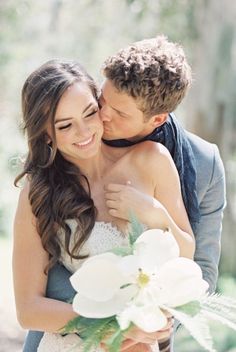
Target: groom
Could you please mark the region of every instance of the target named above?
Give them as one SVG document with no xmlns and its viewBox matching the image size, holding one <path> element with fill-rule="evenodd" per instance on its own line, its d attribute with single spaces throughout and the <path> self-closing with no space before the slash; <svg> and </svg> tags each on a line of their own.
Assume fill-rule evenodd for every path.
<svg viewBox="0 0 236 352">
<path fill-rule="evenodd" d="M 159 37 L 135 43 L 107 59 L 102 67 L 105 78 L 100 99 L 101 111 L 101 116 L 104 123 L 104 142 L 114 147 L 114 153 L 120 148 L 145 140 L 150 140 L 162 143 L 169 149 L 178 170 L 184 202 L 195 235 L 196 243 L 195 261 L 200 265 L 205 279 L 209 283 L 210 293 L 215 290 L 218 273 L 218 266 L 220 254 L 220 243 L 223 211 L 225 204 L 225 181 L 223 165 L 217 147 L 182 129 L 172 111 L 174 111 L 183 98 L 191 82 L 191 72 L 181 47 L 168 41 L 164 36 Z M 70 274 L 63 266 L 57 265 L 49 272 L 47 291 L 47 296 L 53 298 L 61 300 L 69 300 L 74 293 L 69 281 Z M 42 333 L 36 332 L 29 332 L 23 352 L 36 352 Z M 163 346 L 163 351 L 169 351 L 168 347 Z"/>
</svg>

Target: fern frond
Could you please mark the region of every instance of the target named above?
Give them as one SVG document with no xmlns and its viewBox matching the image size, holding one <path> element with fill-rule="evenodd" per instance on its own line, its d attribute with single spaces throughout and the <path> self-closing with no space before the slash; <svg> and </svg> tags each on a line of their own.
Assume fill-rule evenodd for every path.
<svg viewBox="0 0 236 352">
<path fill-rule="evenodd" d="M 106 341 L 106 345 L 107 347 L 109 352 L 115 352 L 120 351 L 121 346 L 123 338 L 123 334 L 121 330 L 119 329 Z"/>
<path fill-rule="evenodd" d="M 173 308 L 168 308 L 165 309 L 170 312 L 190 333 L 197 342 L 204 348 L 208 351 L 211 352 L 216 352 L 216 351 L 213 346 L 213 343 L 209 328 L 209 327 L 205 318 L 201 313 L 196 314 L 194 317 L 188 315 Z"/>
<path fill-rule="evenodd" d="M 75 332 L 79 334 L 79 335 L 83 341 L 83 352 L 88 352 L 96 348 L 100 345 L 100 342 L 104 340 L 108 336 L 114 334 L 119 328 L 117 321 L 113 315 L 113 317 L 98 319 L 92 319 L 79 316 L 74 319 L 67 324 L 63 330 L 63 333 L 71 333 Z"/>
<path fill-rule="evenodd" d="M 201 310 L 202 312 L 208 319 L 215 320 L 225 325 L 226 325 L 234 330 L 236 330 L 236 301 L 235 299 L 218 294 L 214 294 L 204 298 L 201 302 Z"/>
</svg>

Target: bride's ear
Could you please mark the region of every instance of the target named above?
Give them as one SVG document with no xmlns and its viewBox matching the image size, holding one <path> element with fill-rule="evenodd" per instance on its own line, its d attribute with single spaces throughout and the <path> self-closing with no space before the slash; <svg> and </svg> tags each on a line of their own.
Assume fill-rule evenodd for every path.
<svg viewBox="0 0 236 352">
<path fill-rule="evenodd" d="M 51 138 L 48 134 L 47 132 L 45 135 L 45 140 L 46 144 L 50 145 L 52 142 Z"/>
<path fill-rule="evenodd" d="M 162 113 L 164 114 L 159 114 L 152 117 L 152 119 L 153 127 L 155 128 L 159 127 L 165 123 L 168 117 L 168 113 Z"/>
</svg>

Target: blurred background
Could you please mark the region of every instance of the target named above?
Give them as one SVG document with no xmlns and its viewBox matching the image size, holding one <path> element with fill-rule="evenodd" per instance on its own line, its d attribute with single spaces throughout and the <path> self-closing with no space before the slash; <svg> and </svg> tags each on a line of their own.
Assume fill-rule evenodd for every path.
<svg viewBox="0 0 236 352">
<path fill-rule="evenodd" d="M 12 224 L 19 191 L 13 185 L 14 178 L 18 171 L 18 158 L 24 154 L 26 147 L 24 138 L 20 131 L 20 92 L 24 81 L 30 72 L 46 60 L 57 57 L 78 59 L 98 82 L 102 81 L 100 70 L 103 60 L 118 49 L 132 42 L 164 33 L 170 40 L 179 42 L 183 45 L 194 74 L 194 82 L 190 92 L 176 113 L 179 118 L 187 129 L 218 145 L 225 166 L 227 185 L 227 207 L 224 218 L 222 242 L 222 252 L 218 290 L 226 294 L 236 297 L 236 261 L 235 257 L 236 223 L 236 30 L 235 22 L 236 14 L 236 2 L 229 0 L 108 0 L 44 0 L 40 1 L 26 0 L 0 0 L 0 178 L 1 182 L 0 195 L 0 276 L 4 283 L 0 285 L 0 351 L 20 351 L 25 332 L 21 330 L 16 321 L 13 296 L 11 268 Z M 218 351 L 236 352 L 236 336 L 232 331 L 213 325 L 212 329 Z M 176 339 L 176 352 L 201 352 L 200 347 L 194 343 L 190 336 L 180 329 Z"/>
</svg>

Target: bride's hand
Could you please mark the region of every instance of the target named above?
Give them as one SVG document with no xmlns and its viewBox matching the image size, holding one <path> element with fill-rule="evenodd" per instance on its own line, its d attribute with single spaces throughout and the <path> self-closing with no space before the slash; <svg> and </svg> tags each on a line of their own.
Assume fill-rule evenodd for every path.
<svg viewBox="0 0 236 352">
<path fill-rule="evenodd" d="M 147 333 L 136 327 L 135 326 L 127 331 L 125 334 L 125 338 L 135 341 L 138 343 L 148 344 L 150 345 L 155 343 L 156 342 L 161 342 L 170 338 L 173 331 L 173 319 L 167 312 L 168 320 L 166 326 L 162 329 L 158 331 L 151 333 Z"/>
<path fill-rule="evenodd" d="M 128 339 L 127 339 L 123 341 L 120 350 L 120 352 L 141 352 L 139 351 L 146 352 L 150 352 L 152 351 L 150 345 L 141 343 L 138 343 L 132 340 Z M 107 350 L 105 343 L 104 345 L 102 342 L 101 347 L 104 351 L 108 352 L 108 348 Z"/>
<path fill-rule="evenodd" d="M 125 339 L 123 340 L 120 352 L 152 352 L 151 346 L 158 342 L 161 343 L 169 339 L 170 339 L 171 335 L 173 331 L 173 318 L 167 313 L 166 313 L 168 321 L 166 326 L 162 329 L 156 332 L 151 333 L 147 333 L 136 327 L 135 326 L 128 330 L 124 335 Z M 105 342 L 101 343 L 101 347 L 107 352 Z"/>
<path fill-rule="evenodd" d="M 128 183 L 125 185 L 119 184 L 115 184 L 111 183 L 106 186 L 105 190 L 105 194 L 106 204 L 109 210 L 109 214 L 115 217 L 126 220 L 130 220 L 130 216 L 131 212 L 136 215 L 140 222 L 144 223 L 151 228 L 159 226 L 161 228 L 165 228 L 165 212 L 164 208 L 160 202 L 153 197 L 146 194 L 140 191 L 133 187 Z M 159 219 L 160 224 L 157 224 L 157 219 Z"/>
<path fill-rule="evenodd" d="M 125 338 L 122 343 L 121 347 L 120 352 L 151 352 L 152 350 L 151 345 L 154 345 L 156 343 L 160 343 L 164 342 L 170 338 L 173 331 L 173 319 L 171 315 L 166 311 L 167 321 L 168 319 L 166 326 L 162 329 L 156 332 L 151 333 L 147 333 L 135 326 L 128 330 L 124 335 Z M 101 343 L 101 347 L 107 352 L 108 351 L 106 347 L 105 340 L 104 343 Z"/>
<path fill-rule="evenodd" d="M 121 347 L 120 352 L 151 352 L 152 350 L 150 345 L 148 344 L 141 343 L 137 343 L 130 345 L 124 343 L 126 342 L 125 340 Z M 129 341 L 128 339 L 127 341 Z"/>
</svg>

